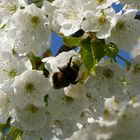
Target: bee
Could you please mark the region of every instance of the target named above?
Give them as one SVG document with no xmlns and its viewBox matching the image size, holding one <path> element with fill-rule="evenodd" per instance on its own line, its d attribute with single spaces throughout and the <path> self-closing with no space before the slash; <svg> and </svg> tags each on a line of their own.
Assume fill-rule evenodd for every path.
<svg viewBox="0 0 140 140">
<path fill-rule="evenodd" d="M 79 81 L 76 80 L 78 76 L 79 70 L 79 65 L 77 63 L 72 62 L 72 57 L 74 56 L 72 56 L 69 61 L 67 65 L 61 68 L 58 68 L 60 71 L 53 74 L 52 77 L 53 87 L 56 89 L 58 89 L 66 87 L 70 85 L 71 84 L 75 84 Z M 73 63 L 73 65 L 71 64 Z"/>
</svg>

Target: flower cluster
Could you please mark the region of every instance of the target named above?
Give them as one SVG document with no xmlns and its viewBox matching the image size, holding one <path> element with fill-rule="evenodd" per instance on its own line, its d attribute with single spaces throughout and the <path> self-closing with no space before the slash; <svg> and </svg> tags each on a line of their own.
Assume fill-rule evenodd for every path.
<svg viewBox="0 0 140 140">
<path fill-rule="evenodd" d="M 140 22 L 138 13 L 140 6 L 139 0 L 72 0 L 41 0 L 37 2 L 34 0 L 0 0 L 0 139 L 10 140 L 11 139 L 18 140 L 19 138 L 25 140 L 126 140 L 139 140 L 140 136 L 139 120 L 140 118 L 140 66 L 140 55 L 139 51 L 140 43 Z M 59 50 L 55 57 L 52 55 L 50 49 L 51 32 L 54 32 L 63 38 L 64 44 Z M 133 54 L 133 58 L 130 62 L 119 54 L 119 50 L 123 50 Z M 118 12 L 115 11 L 114 4 L 123 4 L 122 9 Z M 121 59 L 126 65 L 122 67 L 117 62 L 117 58 Z"/>
</svg>

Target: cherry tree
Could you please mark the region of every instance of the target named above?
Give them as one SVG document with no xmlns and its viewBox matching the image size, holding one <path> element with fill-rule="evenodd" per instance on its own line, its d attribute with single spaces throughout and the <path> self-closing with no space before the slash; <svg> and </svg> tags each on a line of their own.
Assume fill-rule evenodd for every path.
<svg viewBox="0 0 140 140">
<path fill-rule="evenodd" d="M 140 39 L 140 22 L 139 17 L 140 1 L 138 0 L 55 0 L 0 0 L 0 139 L 5 140 L 126 140 L 139 140 L 140 136 L 140 130 L 139 126 L 140 118 Z M 53 32 L 62 38 L 64 43 L 59 49 L 56 55 L 53 55 L 50 48 L 51 44 L 51 33 Z M 120 50 L 130 53 L 132 58 L 129 62 L 123 55 L 120 55 Z M 119 12 L 115 11 L 114 4 L 123 5 Z M 124 61 L 125 65 L 119 65 L 117 58 Z M 55 46 L 59 45 L 54 40 Z"/>
</svg>

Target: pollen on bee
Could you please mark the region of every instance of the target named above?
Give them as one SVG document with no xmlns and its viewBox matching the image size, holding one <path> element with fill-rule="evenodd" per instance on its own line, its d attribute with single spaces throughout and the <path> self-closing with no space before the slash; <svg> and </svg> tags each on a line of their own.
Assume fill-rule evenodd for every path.
<svg viewBox="0 0 140 140">
<path fill-rule="evenodd" d="M 58 74 L 58 79 L 62 78 L 63 74 L 64 73 L 60 71 Z"/>
</svg>

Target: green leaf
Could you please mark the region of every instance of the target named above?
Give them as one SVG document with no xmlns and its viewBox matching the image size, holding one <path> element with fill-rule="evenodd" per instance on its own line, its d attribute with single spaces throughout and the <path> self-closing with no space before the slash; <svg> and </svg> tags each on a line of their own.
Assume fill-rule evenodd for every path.
<svg viewBox="0 0 140 140">
<path fill-rule="evenodd" d="M 63 39 L 65 45 L 70 47 L 71 48 L 75 47 L 76 45 L 77 47 L 81 38 L 79 38 L 68 36 L 64 36 Z"/>
<path fill-rule="evenodd" d="M 105 49 L 104 51 L 105 47 L 105 43 L 101 41 L 102 42 L 94 42 L 96 43 L 92 42 L 92 46 L 94 50 L 94 53 L 97 63 L 105 56 Z"/>
<path fill-rule="evenodd" d="M 42 57 L 39 57 L 35 56 L 32 52 L 30 53 L 29 53 L 26 55 L 29 59 L 32 65 L 32 69 L 39 70 L 39 71 L 43 71 L 43 74 L 47 79 L 49 75 L 49 71 L 45 68 L 43 61 L 42 63 Z M 43 59 L 45 57 L 49 57 L 51 55 L 50 52 L 46 51 L 43 56 Z"/>
<path fill-rule="evenodd" d="M 11 117 L 9 117 L 6 122 L 7 123 L 2 124 L 4 123 L 0 123 L 0 131 L 2 132 L 6 131 L 6 128 L 7 130 L 10 126 Z"/>
<path fill-rule="evenodd" d="M 22 140 L 22 137 L 23 131 L 15 127 L 11 127 L 7 135 L 6 136 L 5 140 Z"/>
<path fill-rule="evenodd" d="M 0 25 L 0 29 L 5 29 L 3 28 L 7 25 L 2 23 Z"/>
<path fill-rule="evenodd" d="M 6 122 L 5 124 L 0 123 L 0 132 L 3 134 L 4 140 L 22 140 L 22 137 L 23 131 L 15 127 L 11 127 L 10 125 L 11 119 L 11 117 L 9 117 Z"/>
<path fill-rule="evenodd" d="M 36 56 L 32 53 L 28 53 L 27 56 L 30 60 L 32 65 L 32 69 L 36 69 L 39 70 L 37 69 L 41 66 L 42 62 L 42 59 L 41 58 Z"/>
<path fill-rule="evenodd" d="M 32 0 L 32 4 L 33 2 L 37 7 L 41 8 L 43 4 L 43 0 Z"/>
<path fill-rule="evenodd" d="M 80 44 L 80 51 L 81 57 L 85 66 L 86 66 L 89 72 L 93 72 L 92 71 L 96 63 L 95 60 L 94 51 L 91 43 L 89 38 L 86 39 L 81 41 Z"/>
<path fill-rule="evenodd" d="M 89 72 L 92 73 L 96 64 L 100 61 L 100 59 L 104 57 L 105 55 L 104 46 L 104 42 L 102 41 L 94 42 L 89 38 L 87 38 L 83 40 L 79 43 L 80 47 L 80 51 L 81 57 L 85 66 L 86 66 Z"/>
<path fill-rule="evenodd" d="M 55 0 L 48 0 L 46 1 L 52 2 Z"/>
</svg>

